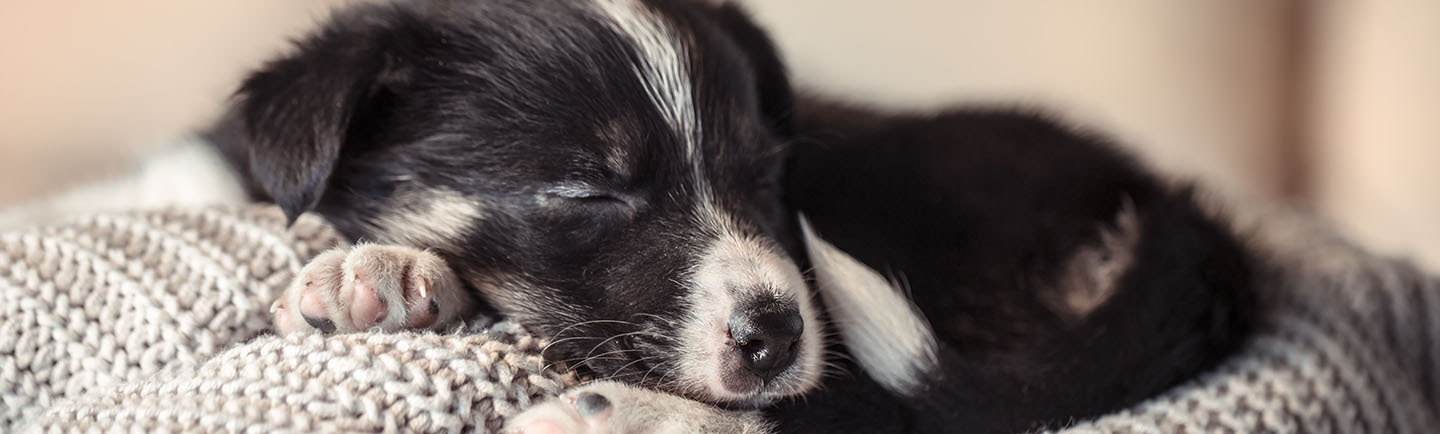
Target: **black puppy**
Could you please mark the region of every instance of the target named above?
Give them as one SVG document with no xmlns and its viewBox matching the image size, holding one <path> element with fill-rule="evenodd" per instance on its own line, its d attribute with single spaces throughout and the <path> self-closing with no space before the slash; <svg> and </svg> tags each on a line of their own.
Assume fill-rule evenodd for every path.
<svg viewBox="0 0 1440 434">
<path fill-rule="evenodd" d="M 818 139 L 795 146 L 787 194 L 827 243 L 808 236 L 807 245 L 827 311 L 855 360 L 871 377 L 830 380 L 827 393 L 813 397 L 800 407 L 826 406 L 886 410 L 896 419 L 867 427 L 908 426 L 920 431 L 1015 432 L 1055 426 L 1138 402 L 1206 369 L 1241 343 L 1248 328 L 1252 259 L 1230 230 L 1203 213 L 1189 189 L 1169 189 L 1105 143 L 1030 114 L 1001 111 L 956 111 L 930 116 L 880 116 L 835 105 L 816 105 L 801 107 L 802 130 Z M 787 424 L 811 427 L 837 421 L 780 406 Z M 902 295 L 914 304 L 880 303 L 883 299 Z M 891 400 L 875 386 L 906 399 Z M 854 255 L 855 263 L 834 249 Z"/>
<path fill-rule="evenodd" d="M 236 108 L 211 136 L 250 178 L 255 194 L 280 204 L 289 216 L 318 211 L 354 240 L 378 243 L 320 256 L 275 305 L 278 332 L 443 328 L 484 306 L 518 320 L 555 341 L 546 358 L 604 381 L 515 420 L 519 429 L 607 430 L 779 429 L 783 431 L 1012 431 L 1059 424 L 1135 403 L 1210 366 L 1241 340 L 1249 276 L 1247 255 L 1230 233 L 1199 210 L 1188 192 L 1169 190 L 1106 146 L 1030 116 L 999 113 L 958 113 L 929 117 L 886 117 L 836 106 L 796 105 L 780 63 L 766 37 L 734 5 L 660 0 L 419 1 L 357 7 L 338 14 L 291 55 L 271 63 L 244 83 Z M 726 407 L 766 410 L 737 416 L 650 389 Z M 798 270 L 811 264 L 824 315 Z M 833 376 L 816 391 L 827 362 Z"/>
</svg>

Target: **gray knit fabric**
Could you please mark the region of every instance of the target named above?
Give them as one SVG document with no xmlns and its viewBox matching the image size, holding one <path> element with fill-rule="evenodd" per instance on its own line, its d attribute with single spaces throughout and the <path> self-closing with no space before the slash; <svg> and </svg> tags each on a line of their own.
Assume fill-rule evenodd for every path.
<svg viewBox="0 0 1440 434">
<path fill-rule="evenodd" d="M 476 325 L 459 334 L 358 334 L 338 336 L 254 337 L 268 327 L 268 304 L 308 257 L 339 242 L 319 221 L 304 218 L 289 232 L 274 209 L 249 209 L 236 212 L 205 210 L 137 213 L 86 218 L 41 231 L 0 235 L 0 432 L 28 431 L 221 431 L 282 432 L 387 431 L 391 432 L 494 431 L 507 416 L 574 383 L 571 378 L 543 371 L 537 354 L 542 343 L 511 324 Z M 1274 270 L 1266 273 L 1263 330 L 1246 350 L 1214 372 L 1130 410 L 1071 427 L 1067 432 L 1292 432 L 1297 433 L 1428 432 L 1437 424 L 1436 405 L 1440 390 L 1440 285 L 1409 265 L 1376 257 L 1292 219 L 1253 225 L 1257 247 L 1274 257 Z"/>
<path fill-rule="evenodd" d="M 472 326 L 462 334 L 359 334 L 339 336 L 256 337 L 269 327 L 268 306 L 310 256 L 341 243 L 336 234 L 317 219 L 304 217 L 289 231 L 276 208 L 256 208 L 230 212 L 215 210 L 162 211 L 96 216 L 29 232 L 0 235 L 0 431 L 181 431 L 216 432 L 495 431 L 506 418 L 536 400 L 555 395 L 575 381 L 558 373 L 541 371 L 540 342 L 511 323 Z"/>
</svg>

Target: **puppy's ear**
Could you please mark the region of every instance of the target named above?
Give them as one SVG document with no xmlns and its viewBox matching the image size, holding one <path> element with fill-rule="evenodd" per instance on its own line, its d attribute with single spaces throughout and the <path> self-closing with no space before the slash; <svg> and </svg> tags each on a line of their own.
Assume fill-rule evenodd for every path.
<svg viewBox="0 0 1440 434">
<path fill-rule="evenodd" d="M 246 79 L 237 94 L 238 114 L 249 143 L 248 168 L 253 181 L 272 200 L 281 207 L 290 221 L 314 207 L 324 193 L 336 168 L 343 147 L 355 138 L 350 136 L 358 118 L 372 110 L 369 106 L 376 95 L 388 86 L 399 84 L 404 75 L 396 57 L 386 47 L 383 11 L 373 10 L 335 17 L 327 27 L 297 43 L 293 54 L 269 63 Z"/>
<path fill-rule="evenodd" d="M 716 7 L 716 15 L 720 24 L 740 47 L 748 54 L 757 82 L 757 87 L 762 112 L 770 122 L 774 131 L 783 137 L 793 136 L 795 130 L 794 108 L 795 102 L 793 92 L 788 79 L 786 70 L 772 41 L 766 33 L 756 25 L 746 12 L 733 2 L 724 2 Z"/>
</svg>

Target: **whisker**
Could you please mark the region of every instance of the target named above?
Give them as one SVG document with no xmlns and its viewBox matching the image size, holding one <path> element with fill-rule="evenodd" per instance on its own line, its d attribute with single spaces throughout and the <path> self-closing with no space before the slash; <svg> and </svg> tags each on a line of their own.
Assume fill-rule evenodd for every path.
<svg viewBox="0 0 1440 434">
<path fill-rule="evenodd" d="M 654 370 L 666 364 L 663 360 L 662 362 L 656 364 L 649 370 L 645 374 L 642 378 L 639 384 L 643 386 L 645 381 Z M 660 383 L 657 381 L 656 385 L 658 386 Z"/>
<path fill-rule="evenodd" d="M 555 361 L 547 364 L 542 367 L 542 370 L 548 369 L 553 366 L 559 364 L 565 364 L 569 366 L 569 370 L 573 370 L 575 366 L 594 360 L 625 360 L 625 357 L 600 357 L 611 353 L 607 353 L 588 358 L 578 357 Z M 577 360 L 581 361 L 577 363 L 569 363 Z"/>
<path fill-rule="evenodd" d="M 632 322 L 620 320 L 600 319 L 594 320 L 584 321 L 569 325 L 562 329 L 554 335 L 555 340 L 550 342 L 545 345 L 540 352 L 541 356 L 544 357 L 549 349 L 556 344 L 569 340 L 579 338 L 595 338 L 582 336 L 567 338 L 561 338 L 565 333 L 576 327 L 594 324 L 611 323 L 637 326 L 639 325 Z"/>
<path fill-rule="evenodd" d="M 825 350 L 822 354 L 822 359 L 839 359 L 844 360 L 850 362 L 855 362 L 852 356 L 848 354 L 841 351 L 835 350 Z"/>
<path fill-rule="evenodd" d="M 623 333 L 611 336 L 600 342 L 595 345 L 590 351 L 586 353 L 585 357 L 589 357 L 592 353 L 600 347 L 609 342 L 615 339 L 621 338 L 626 336 L 641 335 L 639 334 L 653 333 L 644 330 L 631 332 Z"/>
<path fill-rule="evenodd" d="M 647 317 L 653 318 L 657 321 L 666 324 L 673 324 L 679 321 L 672 318 L 668 318 L 660 315 L 648 313 L 637 313 L 632 316 Z"/>
<path fill-rule="evenodd" d="M 613 379 L 627 368 L 637 363 L 653 359 L 659 356 L 648 356 L 637 359 L 626 364 L 615 370 L 609 377 L 609 379 Z"/>
<path fill-rule="evenodd" d="M 637 325 L 632 322 L 620 320 L 602 319 L 594 320 L 584 321 L 565 327 L 555 334 L 557 338 L 562 335 L 567 331 L 573 328 L 586 325 L 601 323 L 614 323 L 630 325 Z"/>
<path fill-rule="evenodd" d="M 600 359 L 604 356 L 616 354 L 622 354 L 632 352 L 643 351 L 640 349 L 620 349 L 599 354 L 592 356 L 587 356 L 575 365 L 583 365 L 590 361 Z M 612 359 L 625 359 L 622 357 L 612 357 Z"/>
<path fill-rule="evenodd" d="M 559 363 L 565 363 L 572 366 L 578 366 L 601 358 L 600 356 L 636 351 L 642 351 L 642 349 L 630 349 L 613 351 L 598 355 L 594 355 L 594 351 L 599 349 L 612 340 L 623 337 L 640 335 L 649 336 L 659 339 L 669 339 L 664 336 L 651 330 L 643 329 L 603 338 L 598 336 L 577 336 L 560 339 L 549 343 L 540 351 L 541 357 L 547 357 L 548 351 L 551 347 L 565 341 L 585 339 L 590 340 L 602 339 L 595 344 L 584 356 L 559 360 L 546 364 L 543 368 L 547 369 Z M 618 323 L 640 326 L 632 322 L 615 320 L 595 320 L 586 323 L 598 323 L 603 322 Z M 578 363 L 569 363 L 580 359 Z M 567 331 L 575 326 L 565 328 Z"/>
<path fill-rule="evenodd" d="M 548 350 L 553 346 L 562 342 L 573 340 L 582 339 L 601 339 L 600 337 L 588 336 L 576 336 L 574 337 L 566 338 L 552 341 L 542 348 L 540 352 L 540 356 L 544 357 Z"/>
<path fill-rule="evenodd" d="M 659 387 L 663 385 L 666 378 L 667 378 L 675 371 L 671 369 L 667 369 L 665 372 L 655 383 L 656 387 Z M 688 389 L 692 387 L 686 384 L 684 388 Z M 688 392 L 688 390 L 685 391 Z"/>
</svg>

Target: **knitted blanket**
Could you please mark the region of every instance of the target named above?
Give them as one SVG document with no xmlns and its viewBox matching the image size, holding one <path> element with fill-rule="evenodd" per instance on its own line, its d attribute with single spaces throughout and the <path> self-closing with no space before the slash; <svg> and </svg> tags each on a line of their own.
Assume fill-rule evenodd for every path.
<svg viewBox="0 0 1440 434">
<path fill-rule="evenodd" d="M 497 431 L 506 417 L 575 383 L 567 376 L 541 370 L 541 342 L 511 323 L 475 324 L 455 334 L 414 333 L 276 337 L 262 334 L 270 326 L 268 306 L 310 257 L 343 242 L 318 219 L 305 215 L 288 231 L 277 208 L 253 208 L 236 211 L 179 210 L 100 215 L 27 232 L 0 235 L 0 432 L 96 430 L 230 432 L 366 432 Z"/>
<path fill-rule="evenodd" d="M 268 326 L 268 305 L 308 258 L 341 242 L 318 220 L 306 216 L 288 231 L 276 209 L 254 208 L 235 211 L 180 210 L 101 215 L 25 232 L 0 235 L 0 432 L 106 430 L 151 431 L 493 432 L 511 415 L 576 383 L 572 377 L 543 370 L 538 354 L 542 342 L 507 322 L 471 324 L 456 334 L 413 333 L 275 337 L 262 334 Z M 1264 289 L 1266 315 L 1259 334 L 1244 351 L 1211 373 L 1134 408 L 1070 427 L 1066 432 L 1425 432 L 1435 426 L 1440 383 L 1440 285 L 1408 264 L 1376 257 L 1295 219 L 1253 225 L 1257 246 L 1274 258 Z"/>
</svg>

